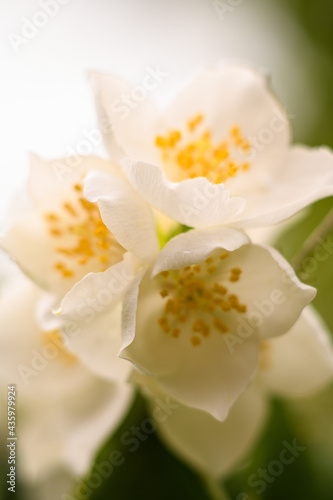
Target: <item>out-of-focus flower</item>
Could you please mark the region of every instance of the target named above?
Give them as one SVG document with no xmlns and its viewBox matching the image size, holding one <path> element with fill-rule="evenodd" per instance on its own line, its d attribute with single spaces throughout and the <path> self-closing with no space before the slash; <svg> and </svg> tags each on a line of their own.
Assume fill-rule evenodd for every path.
<svg viewBox="0 0 333 500">
<path fill-rule="evenodd" d="M 289 398 L 302 397 L 307 396 L 319 390 L 333 378 L 333 351 L 328 330 L 314 311 L 309 306 L 303 312 L 298 320 L 287 334 L 261 342 L 258 367 L 254 380 L 232 407 L 226 421 L 220 422 L 207 413 L 181 404 L 177 401 L 170 401 L 170 406 L 174 409 L 167 418 L 156 419 L 160 436 L 169 447 L 184 460 L 201 472 L 215 476 L 226 475 L 244 458 L 259 436 L 263 429 L 269 409 L 269 397 L 273 394 Z M 156 394 L 161 395 L 159 387 L 151 378 L 136 372 L 132 380 L 142 386 L 150 404 L 153 416 L 157 411 L 155 406 Z"/>
<path fill-rule="evenodd" d="M 148 99 L 143 101 L 125 117 L 121 113 L 118 97 L 128 88 L 128 84 L 115 77 L 92 73 L 92 79 L 95 87 L 97 106 L 101 120 L 106 118 L 113 124 L 113 133 L 106 136 L 106 144 L 111 158 L 130 157 L 123 162 L 123 169 L 132 185 L 151 204 L 172 219 L 192 227 L 202 227 L 230 223 L 245 227 L 275 224 L 293 215 L 311 202 L 333 194 L 333 154 L 327 149 L 323 148 L 311 150 L 302 146 L 290 146 L 290 130 L 287 116 L 270 91 L 265 78 L 248 68 L 228 65 L 218 65 L 213 69 L 205 71 L 165 110 L 159 112 Z"/>
<path fill-rule="evenodd" d="M 66 163 L 66 159 L 50 162 L 45 161 L 32 155 L 29 185 L 29 191 L 33 204 L 31 212 L 19 218 L 2 239 L 1 245 L 19 265 L 24 272 L 40 286 L 61 298 L 84 276 L 90 272 L 103 272 L 112 265 L 122 261 L 125 250 L 104 224 L 97 205 L 89 202 L 83 195 L 83 182 L 87 173 L 95 170 L 110 172 L 121 182 L 119 168 L 111 163 L 96 157 L 81 157 L 78 167 L 63 176 L 61 183 L 57 178 L 52 167 L 56 163 Z M 151 227 L 154 223 L 152 212 L 142 198 L 137 195 L 135 209 L 139 214 L 142 224 Z M 140 251 L 142 247 L 133 249 L 138 258 L 144 257 Z M 137 238 L 143 237 L 142 233 L 138 231 Z"/>
<path fill-rule="evenodd" d="M 18 457 L 21 475 L 29 482 L 39 482 L 63 469 L 69 471 L 74 477 L 84 475 L 89 471 L 93 459 L 102 443 L 117 427 L 128 410 L 132 402 L 133 388 L 127 384 L 108 382 L 93 375 L 85 368 L 77 357 L 68 351 L 60 332 L 54 331 L 43 332 L 36 318 L 36 307 L 41 291 L 23 276 L 2 295 L 0 303 L 1 331 L 1 365 L 0 375 L 3 391 L 9 386 L 16 385 L 16 418 L 19 424 L 16 432 L 19 438 Z"/>
<path fill-rule="evenodd" d="M 286 333 L 294 323 L 302 310 L 315 297 L 314 289 L 300 283 L 290 267 L 278 253 L 271 249 L 250 244 L 248 237 L 240 231 L 224 227 L 193 230 L 172 239 L 160 252 L 152 268 L 142 272 L 130 284 L 123 301 L 123 347 L 120 356 L 132 362 L 137 369 L 153 377 L 162 390 L 188 405 L 205 410 L 221 420 L 225 419 L 231 406 L 247 386 L 253 375 L 258 361 L 260 340 Z M 78 322 L 77 306 L 81 300 L 94 296 L 97 285 L 96 281 L 85 279 L 68 294 L 62 305 L 62 314 L 72 321 Z M 106 314 L 102 312 L 94 315 L 94 320 L 84 326 L 87 337 L 92 338 L 98 328 L 106 330 L 112 326 Z M 85 356 L 92 356 L 92 351 L 99 347 L 91 342 Z M 76 342 L 83 342 L 81 334 Z"/>
<path fill-rule="evenodd" d="M 48 295 L 41 296 L 38 308 L 40 317 L 45 329 L 60 327 L 60 323 L 51 313 L 52 309 L 57 309 L 66 293 L 85 276 L 94 273 L 97 279 L 107 279 L 111 283 L 108 290 L 118 302 L 129 281 L 121 278 L 131 267 L 131 276 L 135 276 L 135 267 L 151 259 L 158 250 L 158 242 L 152 210 L 123 177 L 121 169 L 112 163 L 96 157 L 80 157 L 77 167 L 65 170 L 60 180 L 55 174 L 55 166 L 68 165 L 66 159 L 48 162 L 32 155 L 29 185 L 29 193 L 32 199 L 33 205 L 29 213 L 18 218 L 1 240 L 1 245 L 26 274 L 30 278 L 47 291 Z M 118 239 L 108 229 L 102 220 L 98 205 L 87 200 L 83 192 L 85 175 L 94 170 L 113 173 L 113 186 L 107 185 L 109 197 L 118 196 L 117 192 L 128 193 L 132 204 L 126 207 L 127 225 L 121 230 L 132 234 L 133 241 L 126 250 L 122 245 L 122 231 Z M 114 356 L 113 377 L 122 379 L 127 376 L 130 367 L 116 356 L 121 344 L 120 321 L 120 306 L 114 310 L 112 329 L 108 332 L 113 341 L 108 357 Z M 81 317 L 86 319 L 92 304 L 86 304 L 86 310 L 80 310 Z M 95 342 L 102 348 L 99 332 L 96 332 Z M 123 210 L 122 201 L 117 199 L 119 211 Z M 103 366 L 99 365 L 99 374 L 103 375 Z M 103 294 L 103 289 L 96 291 L 98 297 Z"/>
</svg>

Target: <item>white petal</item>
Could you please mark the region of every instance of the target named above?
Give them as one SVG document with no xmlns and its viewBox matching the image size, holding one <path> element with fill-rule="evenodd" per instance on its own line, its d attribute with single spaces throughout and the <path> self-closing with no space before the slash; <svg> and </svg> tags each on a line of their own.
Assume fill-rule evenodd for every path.
<svg viewBox="0 0 333 500">
<path fill-rule="evenodd" d="M 40 329 L 35 317 L 35 307 L 41 293 L 22 276 L 20 282 L 12 290 L 0 299 L 0 314 L 2 325 L 0 334 L 1 356 L 0 370 L 1 386 L 16 384 L 18 389 L 17 409 L 20 423 L 20 444 L 18 454 L 22 475 L 32 481 L 37 481 L 46 475 L 61 468 L 68 468 L 76 475 L 86 474 L 90 468 L 92 460 L 102 443 L 116 427 L 131 403 L 133 391 L 129 386 L 121 384 L 116 385 L 99 379 L 86 370 L 77 358 L 69 360 L 62 343 L 52 343 Z"/>
<path fill-rule="evenodd" d="M 77 276 L 65 278 L 58 272 L 56 271 L 54 266 L 57 261 L 54 242 L 50 237 L 45 226 L 45 220 L 35 211 L 34 211 L 22 218 L 8 230 L 6 234 L 1 238 L 0 245 L 20 267 L 22 271 L 41 287 L 55 294 L 64 295 L 74 284 L 77 280 Z"/>
<path fill-rule="evenodd" d="M 172 402 L 176 407 L 171 414 L 165 414 L 159 403 L 164 398 L 156 397 L 151 399 L 152 414 L 157 424 L 157 430 L 165 444 L 178 456 L 200 472 L 218 477 L 229 473 L 249 452 L 263 429 L 267 412 L 265 401 L 258 390 L 253 385 L 248 387 L 231 409 L 228 417 L 224 422 L 220 422 L 205 412 Z"/>
<path fill-rule="evenodd" d="M 97 381 L 95 388 L 91 387 L 90 396 L 90 402 L 86 395 L 89 387 L 85 387 L 80 399 L 74 404 L 69 406 L 73 413 L 68 420 L 67 436 L 71 436 L 66 442 L 64 448 L 64 461 L 70 469 L 81 476 L 88 473 L 98 450 L 109 436 L 114 432 L 123 420 L 133 401 L 133 388 L 125 384 L 112 384 L 96 379 Z M 84 415 L 84 419 L 80 418 L 79 421 L 75 421 L 75 417 L 78 413 Z"/>
<path fill-rule="evenodd" d="M 229 268 L 238 267 L 242 269 L 241 279 L 237 282 L 230 284 L 230 291 L 238 296 L 241 303 L 247 305 L 247 312 L 243 315 L 239 315 L 236 335 L 242 337 L 250 336 L 257 331 L 262 339 L 278 336 L 288 331 L 296 321 L 304 308 L 312 301 L 316 293 L 315 289 L 300 282 L 288 262 L 273 248 L 256 245 L 245 245 L 229 255 L 228 262 Z"/>
<path fill-rule="evenodd" d="M 98 202 L 99 207 L 102 218 L 105 224 L 114 235 L 120 244 L 139 258 L 144 261 L 149 261 L 155 256 L 158 250 L 158 242 L 156 230 L 156 225 L 153 212 L 151 208 L 137 193 L 130 185 L 127 180 L 100 173 L 92 173 L 87 178 L 85 184 L 85 195 L 88 200 L 92 202 Z"/>
<path fill-rule="evenodd" d="M 284 396 L 303 396 L 318 390 L 328 382 L 333 380 L 333 349 L 329 331 L 313 308 L 307 307 L 290 331 L 284 335 L 265 342 L 263 352 L 263 356 L 259 375 L 261 382 L 271 390 Z"/>
<path fill-rule="evenodd" d="M 179 183 L 169 181 L 159 166 L 129 159 L 125 159 L 122 163 L 123 169 L 134 188 L 153 206 L 169 217 L 181 223 L 191 227 L 202 227 L 219 225 L 235 217 L 242 212 L 245 206 L 245 202 L 242 198 L 230 197 L 230 191 L 226 190 L 223 184 L 211 184 L 207 179 L 200 177 L 183 181 Z"/>
<path fill-rule="evenodd" d="M 53 471 L 49 474 L 46 474 L 43 478 L 39 478 L 37 482 L 31 482 L 27 476 L 24 488 L 29 498 L 33 498 L 35 500 L 45 500 L 46 497 L 49 500 L 59 500 L 60 497 L 66 493 L 70 494 L 74 489 L 77 483 L 75 481 L 74 477 L 70 474 L 68 470 L 64 470 L 63 468 L 59 468 L 59 470 Z"/>
<path fill-rule="evenodd" d="M 59 202 L 67 196 L 71 197 L 73 185 L 82 181 L 87 173 L 93 170 L 104 171 L 121 175 L 120 168 L 110 162 L 94 156 L 75 156 L 47 161 L 35 155 L 30 154 L 30 172 L 28 189 L 30 194 L 37 206 L 44 210 L 51 210 L 59 208 Z"/>
<path fill-rule="evenodd" d="M 114 380 L 126 380 L 131 369 L 131 365 L 117 357 L 122 343 L 121 334 L 121 305 L 120 300 L 126 289 L 136 275 L 135 265 L 130 254 L 126 254 L 123 261 L 111 267 L 103 273 L 90 273 L 73 287 L 63 300 L 59 315 L 62 322 L 62 330 L 67 338 L 68 346 L 82 361 L 87 367 L 99 376 Z"/>
<path fill-rule="evenodd" d="M 160 252 L 157 258 L 153 269 L 152 276 L 156 276 L 159 272 L 171 269 L 180 269 L 183 267 L 194 264 L 199 264 L 208 258 L 214 249 L 224 249 L 227 251 L 233 251 L 246 244 L 251 240 L 242 232 L 236 229 L 228 227 L 213 227 L 201 229 L 192 230 L 181 234 L 171 239 Z"/>
<path fill-rule="evenodd" d="M 132 401 L 133 392 L 129 386 L 121 385 L 114 385 L 90 376 L 88 380 L 79 390 L 65 398 L 46 401 L 31 401 L 31 405 L 23 407 L 20 422 L 20 446 L 19 450 L 21 467 L 24 475 L 31 480 L 36 481 L 53 471 L 61 467 L 67 468 L 76 476 L 82 477 L 89 472 L 94 458 L 101 445 L 117 427 L 128 410 Z M 43 413 L 37 410 L 43 407 Z"/>
<path fill-rule="evenodd" d="M 215 139 L 220 141 L 227 137 L 232 126 L 237 125 L 241 127 L 243 136 L 253 144 L 264 128 L 273 131 L 271 140 L 263 147 L 257 148 L 253 168 L 258 169 L 270 162 L 272 157 L 286 148 L 290 141 L 290 128 L 288 120 L 284 111 L 268 87 L 267 80 L 250 68 L 229 64 L 224 64 L 206 70 L 191 84 L 183 91 L 166 111 L 165 118 L 169 128 L 174 129 L 181 126 L 198 113 L 202 113 L 208 126 L 211 130 Z"/>
<path fill-rule="evenodd" d="M 146 161 L 155 161 L 158 157 L 158 151 L 154 149 L 154 141 L 156 126 L 158 119 L 158 114 L 153 104 L 146 98 L 138 100 L 132 97 L 132 92 L 135 92 L 135 87 L 117 77 L 93 72 L 90 76 L 95 92 L 96 105 L 101 129 L 106 128 L 106 132 L 104 136 L 105 145 L 109 153 L 111 159 L 118 160 L 125 156 L 129 156 L 142 159 Z M 145 88 L 141 87 L 143 92 Z"/>
<path fill-rule="evenodd" d="M 295 146 L 278 160 L 274 162 L 274 168 L 269 170 L 265 179 L 256 188 L 251 185 L 252 188 L 242 194 L 246 200 L 246 212 L 236 217 L 238 225 L 246 227 L 275 224 L 290 217 L 314 201 L 333 195 L 333 153 L 327 148 L 312 149 L 299 146 Z"/>
<path fill-rule="evenodd" d="M 81 312 L 86 318 L 86 322 L 80 317 L 80 324 L 68 314 L 62 323 L 61 328 L 66 338 L 66 345 L 71 352 L 78 356 L 81 362 L 93 373 L 100 377 L 115 381 L 126 381 L 132 368 L 130 364 L 118 357 L 118 353 L 122 345 L 121 330 L 121 304 L 119 303 L 102 314 L 96 313 L 92 307 L 88 307 Z"/>
<path fill-rule="evenodd" d="M 59 298 L 52 294 L 45 292 L 41 296 L 36 305 L 36 318 L 39 325 L 46 331 L 50 331 L 55 330 L 60 328 L 61 324 L 61 320 L 59 316 L 55 315 L 53 311 L 58 310 L 60 306 Z"/>
</svg>

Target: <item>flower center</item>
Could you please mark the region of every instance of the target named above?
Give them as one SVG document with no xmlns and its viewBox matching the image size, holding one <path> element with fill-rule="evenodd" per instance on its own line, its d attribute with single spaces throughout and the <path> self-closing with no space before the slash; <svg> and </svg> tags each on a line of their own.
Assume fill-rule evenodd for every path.
<svg viewBox="0 0 333 500">
<path fill-rule="evenodd" d="M 163 332 L 177 339 L 181 333 L 181 326 L 185 327 L 185 323 L 189 323 L 192 333 L 190 340 L 193 346 L 201 345 L 202 339 L 210 336 L 212 328 L 223 334 L 229 332 L 227 317 L 232 311 L 239 313 L 245 313 L 247 309 L 246 305 L 242 304 L 236 294 L 229 292 L 229 288 L 232 283 L 238 282 L 241 278 L 242 271 L 239 267 L 228 269 L 224 272 L 225 278 L 225 285 L 214 281 L 214 275 L 221 260 L 227 259 L 230 254 L 226 252 L 214 257 L 210 257 L 201 265 L 187 266 L 178 271 L 164 271 L 159 274 L 163 286 L 160 291 L 161 298 L 166 299 L 164 314 L 158 319 L 158 323 Z"/>
<path fill-rule="evenodd" d="M 246 154 L 250 153 L 251 145 L 244 137 L 239 126 L 234 126 L 230 128 L 229 135 L 222 140 L 218 142 L 213 141 L 211 131 L 203 127 L 204 115 L 198 114 L 187 123 L 187 129 L 184 133 L 176 129 L 169 132 L 164 136 L 157 136 L 155 139 L 155 146 L 160 150 L 164 167 L 171 180 L 177 181 L 181 181 L 185 179 L 199 177 L 206 177 L 211 183 L 222 183 L 233 177 L 240 172 L 246 172 L 250 167 L 249 161 L 244 161 Z"/>
<path fill-rule="evenodd" d="M 73 354 L 66 349 L 64 345 L 64 341 L 61 332 L 58 330 L 54 330 L 47 332 L 42 332 L 42 339 L 44 347 L 51 349 L 55 355 L 53 356 L 55 357 L 65 364 L 70 365 L 77 364 L 78 360 L 77 356 Z"/>
<path fill-rule="evenodd" d="M 50 236 L 58 243 L 55 249 L 57 258 L 54 264 L 54 268 L 63 278 L 72 278 L 75 274 L 75 269 L 78 270 L 78 266 L 84 266 L 91 263 L 94 272 L 104 271 L 111 265 L 120 261 L 125 251 L 102 221 L 97 203 L 91 203 L 82 196 L 83 188 L 82 184 L 74 184 L 73 189 L 75 195 L 71 201 L 65 201 L 62 205 L 61 210 L 57 213 L 46 213 L 45 218 Z"/>
</svg>

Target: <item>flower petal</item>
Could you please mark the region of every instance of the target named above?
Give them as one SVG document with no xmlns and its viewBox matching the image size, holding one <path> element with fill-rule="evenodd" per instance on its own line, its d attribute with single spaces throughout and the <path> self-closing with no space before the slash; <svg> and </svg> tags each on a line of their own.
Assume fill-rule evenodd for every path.
<svg viewBox="0 0 333 500">
<path fill-rule="evenodd" d="M 307 307 L 298 320 L 288 333 L 265 342 L 263 347 L 261 369 L 258 374 L 261 382 L 272 391 L 285 396 L 303 396 L 318 390 L 328 382 L 333 380 L 333 351 L 329 331 L 313 308 Z"/>
<path fill-rule="evenodd" d="M 103 221 L 108 228 L 115 236 L 119 243 L 125 248 L 130 251 L 142 261 L 149 261 L 154 258 L 158 251 L 158 242 L 156 229 L 156 225 L 153 212 L 150 206 L 138 194 L 125 179 L 101 173 L 95 173 L 89 174 L 85 182 L 85 195 L 88 200 L 92 202 L 97 201 Z"/>
<path fill-rule="evenodd" d="M 242 271 L 242 278 L 229 286 L 233 293 L 238 296 L 242 303 L 246 305 L 247 309 L 246 313 L 240 316 L 235 334 L 241 338 L 249 337 L 256 331 L 262 339 L 278 336 L 288 331 L 294 324 L 304 308 L 312 301 L 316 294 L 316 290 L 300 281 L 287 261 L 273 248 L 256 245 L 245 245 L 229 255 L 228 264 L 230 268 L 239 267 Z"/>
<path fill-rule="evenodd" d="M 99 376 L 114 380 L 126 380 L 131 369 L 131 365 L 117 357 L 121 346 L 121 305 L 120 300 L 129 284 L 136 276 L 135 264 L 130 254 L 125 254 L 124 260 L 101 273 L 90 273 L 74 286 L 72 290 L 66 295 L 62 302 L 59 316 L 62 322 L 62 330 L 66 337 L 68 346 L 82 361 L 87 367 Z"/>
<path fill-rule="evenodd" d="M 55 268 L 56 258 L 54 243 L 50 237 L 45 227 L 45 221 L 36 211 L 32 211 L 31 213 L 22 218 L 12 226 L 0 240 L 0 245 L 20 267 L 23 272 L 41 287 L 55 294 L 64 295 L 74 284 L 77 280 L 77 276 L 63 278 L 61 274 L 57 272 Z"/>
<path fill-rule="evenodd" d="M 125 159 L 122 163 L 123 169 L 132 185 L 146 201 L 172 219 L 191 227 L 202 227 L 219 225 L 235 217 L 245 208 L 245 201 L 241 198 L 234 197 L 230 198 L 230 191 L 225 189 L 223 184 L 211 184 L 207 179 L 200 177 L 183 181 L 179 183 L 169 181 L 159 166 L 129 159 Z"/>
<path fill-rule="evenodd" d="M 136 158 L 140 158 L 146 161 L 156 161 L 158 157 L 158 151 L 153 149 L 154 141 L 154 132 L 158 118 L 158 114 L 154 105 L 146 98 L 138 100 L 132 98 L 131 93 L 136 88 L 123 80 L 115 76 L 92 72 L 90 76 L 95 93 L 96 106 L 101 130 L 106 129 L 106 133 L 104 133 L 104 142 L 111 159 L 118 161 L 125 156 L 130 156 Z"/>
<path fill-rule="evenodd" d="M 14 284 L 13 288 L 2 297 L 0 303 L 0 314 L 2 325 L 0 334 L 1 354 L 0 372 L 1 388 L 9 384 L 15 384 L 19 387 L 18 410 L 20 417 L 20 446 L 18 450 L 21 470 L 24 477 L 31 481 L 37 481 L 62 467 L 67 468 L 76 475 L 86 474 L 90 469 L 92 460 L 104 440 L 116 427 L 131 403 L 133 394 L 132 388 L 126 384 L 114 384 L 104 381 L 93 375 L 75 357 L 70 355 L 60 337 L 55 337 L 53 332 L 42 332 L 35 318 L 35 307 L 41 292 L 22 275 L 20 281 Z"/>
<path fill-rule="evenodd" d="M 253 168 L 257 169 L 267 165 L 276 154 L 286 149 L 290 141 L 291 132 L 287 116 L 270 89 L 266 78 L 249 67 L 243 67 L 233 64 L 225 64 L 221 63 L 204 71 L 178 96 L 165 112 L 164 130 L 159 132 L 165 132 L 165 122 L 169 128 L 174 129 L 188 122 L 191 118 L 199 113 L 204 116 L 204 123 L 212 132 L 215 139 L 220 141 L 227 137 L 232 126 L 241 126 L 242 135 L 250 141 L 255 147 L 255 158 L 253 162 Z M 263 147 L 257 148 L 254 143 L 262 131 L 267 129 L 271 130 L 270 141 Z"/>
<path fill-rule="evenodd" d="M 267 175 L 265 181 L 258 184 L 257 188 L 252 189 L 242 193 L 246 201 L 246 212 L 236 217 L 237 221 L 236 225 L 246 227 L 275 224 L 290 217 L 311 203 L 322 198 L 333 195 L 333 154 L 328 148 L 322 148 L 311 150 L 303 146 L 295 146 L 273 163 L 273 167 Z"/>
<path fill-rule="evenodd" d="M 152 413 L 157 424 L 157 431 L 167 446 L 191 466 L 197 469 L 202 473 L 219 477 L 230 472 L 249 452 L 263 428 L 267 413 L 267 407 L 264 399 L 259 391 L 255 386 L 251 385 L 240 397 L 231 409 L 227 419 L 221 423 L 207 413 L 174 402 L 175 410 L 170 414 L 164 414 L 159 404 L 162 398 L 150 397 Z"/>
<path fill-rule="evenodd" d="M 219 248 L 228 251 L 233 251 L 250 242 L 248 236 L 241 231 L 230 227 L 212 227 L 202 229 L 192 230 L 181 234 L 171 239 L 160 252 L 156 260 L 152 273 L 152 277 L 163 271 L 171 269 L 180 269 L 183 267 L 194 264 L 199 264 L 208 258 L 212 251 Z"/>
<path fill-rule="evenodd" d="M 43 210 L 51 210 L 59 208 L 59 201 L 63 199 L 67 196 L 72 197 L 72 189 L 74 185 L 82 181 L 87 173 L 94 170 L 102 171 L 121 175 L 121 171 L 119 167 L 110 162 L 95 156 L 72 156 L 65 158 L 50 160 L 44 160 L 36 155 L 30 154 L 30 171 L 28 187 L 30 195 L 38 207 Z"/>
</svg>

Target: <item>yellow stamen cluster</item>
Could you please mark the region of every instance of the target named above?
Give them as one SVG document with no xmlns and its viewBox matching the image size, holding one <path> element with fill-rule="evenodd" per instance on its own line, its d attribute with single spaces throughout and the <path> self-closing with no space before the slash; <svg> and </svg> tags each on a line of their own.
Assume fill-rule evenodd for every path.
<svg viewBox="0 0 333 500">
<path fill-rule="evenodd" d="M 165 271 L 160 273 L 159 277 L 162 287 L 159 292 L 161 297 L 165 300 L 163 315 L 158 319 L 158 324 L 163 332 L 175 338 L 180 337 L 182 324 L 189 322 L 193 335 L 189 338 L 192 346 L 199 346 L 204 338 L 209 337 L 213 329 L 222 334 L 228 333 L 229 329 L 226 320 L 226 313 L 234 312 L 245 313 L 247 309 L 245 304 L 240 303 L 238 296 L 233 293 L 229 293 L 227 282 L 231 284 L 240 280 L 242 271 L 239 267 L 226 270 L 218 269 L 219 278 L 223 277 L 224 285 L 214 280 L 215 271 L 230 254 L 222 253 L 214 258 L 210 257 L 201 265 L 187 266 L 178 271 Z M 214 272 L 210 270 L 214 267 Z"/>
<path fill-rule="evenodd" d="M 240 172 L 244 172 L 248 170 L 250 166 L 249 162 L 245 161 L 245 155 L 250 152 L 251 148 L 249 141 L 244 138 L 239 126 L 234 126 L 230 128 L 228 136 L 217 143 L 212 139 L 212 135 L 210 129 L 202 129 L 201 125 L 204 120 L 203 114 L 199 114 L 188 121 L 186 134 L 178 130 L 172 130 L 164 136 L 157 136 L 155 139 L 155 146 L 161 151 L 162 157 L 166 171 L 171 174 L 172 180 L 179 181 L 189 178 L 193 178 L 202 176 L 214 183 L 221 183 L 226 181 Z"/>
<path fill-rule="evenodd" d="M 61 210 L 57 213 L 49 213 L 45 214 L 45 218 L 50 236 L 56 240 L 55 251 L 57 258 L 54 264 L 54 269 L 64 278 L 72 278 L 79 266 L 84 266 L 89 263 L 93 263 L 94 272 L 105 271 L 109 266 L 121 260 L 124 250 L 115 239 L 102 221 L 97 203 L 91 203 L 84 198 L 82 194 L 83 188 L 82 184 L 74 184 L 73 189 L 74 195 L 70 201 L 65 201 L 62 205 Z"/>
<path fill-rule="evenodd" d="M 77 363 L 78 359 L 76 355 L 73 354 L 67 350 L 64 344 L 63 336 L 59 330 L 55 330 L 51 331 L 42 333 L 42 341 L 44 346 L 48 346 L 56 353 L 54 357 L 65 364 L 70 365 Z"/>
</svg>

